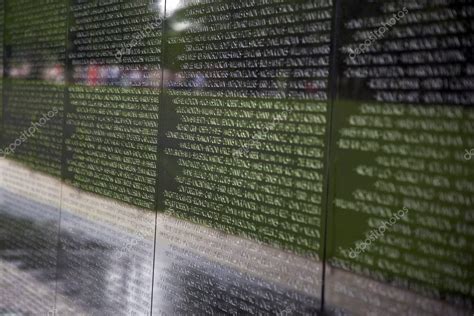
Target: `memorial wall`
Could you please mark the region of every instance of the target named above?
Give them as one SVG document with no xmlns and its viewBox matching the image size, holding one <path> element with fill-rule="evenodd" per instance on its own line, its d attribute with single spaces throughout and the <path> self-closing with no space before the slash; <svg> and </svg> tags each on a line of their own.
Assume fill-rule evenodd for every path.
<svg viewBox="0 0 474 316">
<path fill-rule="evenodd" d="M 474 308 L 474 5 L 470 0 L 359 0 L 4 0 L 0 2 L 0 38 L 2 42 L 0 198 L 0 314 L 39 315 L 472 315 Z"/>
<path fill-rule="evenodd" d="M 158 122 L 158 112 L 161 96 L 161 45 L 162 21 L 157 7 L 150 6 L 150 1 L 131 1 L 112 1 L 103 5 L 98 1 L 73 1 L 70 7 L 70 17 L 68 59 L 70 73 L 65 125 L 64 174 L 65 181 L 83 189 L 145 208 L 153 209 L 156 197 Z"/>
<path fill-rule="evenodd" d="M 472 119 L 474 114 L 473 37 L 473 8 L 462 1 L 364 1 L 363 5 L 354 3 L 341 5 L 341 18 L 344 22 L 339 32 L 337 69 L 338 81 L 333 117 L 331 150 L 335 159 L 330 168 L 331 205 L 328 210 L 328 258 L 331 266 L 355 272 L 398 287 L 410 289 L 450 303 L 471 305 L 473 296 L 474 252 L 473 200 L 474 168 L 471 161 L 465 158 L 466 150 L 473 148 L 474 138 Z M 335 287 L 330 296 L 344 295 L 343 289 L 357 290 L 359 285 L 339 280 L 339 274 L 335 271 L 327 276 L 327 282 Z M 437 306 L 418 306 L 419 312 L 435 313 Z M 356 295 L 355 300 L 367 300 Z"/>
</svg>

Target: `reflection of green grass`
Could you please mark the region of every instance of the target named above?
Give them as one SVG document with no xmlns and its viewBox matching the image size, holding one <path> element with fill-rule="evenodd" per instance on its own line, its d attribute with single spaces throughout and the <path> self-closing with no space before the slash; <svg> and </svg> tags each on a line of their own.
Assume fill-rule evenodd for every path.
<svg viewBox="0 0 474 316">
<path fill-rule="evenodd" d="M 401 115 L 371 112 L 361 114 L 359 102 L 342 101 L 336 104 L 332 123 L 332 156 L 329 160 L 330 175 L 329 210 L 322 209 L 329 213 L 328 238 L 328 257 L 331 263 L 380 280 L 401 284 L 406 281 L 419 287 L 430 286 L 443 292 L 468 296 L 463 289 L 456 289 L 448 283 L 456 277 L 444 276 L 445 282 L 431 282 L 427 276 L 439 273 L 435 265 L 412 267 L 427 274 L 422 277 L 410 275 L 405 268 L 412 265 L 407 260 L 408 255 L 421 259 L 430 258 L 435 263 L 441 260 L 419 249 L 425 244 L 445 248 L 429 239 L 424 239 L 414 234 L 416 227 L 423 227 L 422 219 L 443 216 L 428 212 L 428 208 L 414 202 L 420 198 L 402 193 L 380 191 L 390 187 L 389 183 L 400 184 L 397 188 L 412 185 L 423 189 L 433 187 L 433 183 L 412 183 L 395 179 L 393 175 L 401 170 L 415 174 L 424 174 L 427 182 L 435 176 L 446 177 L 451 184 L 471 174 L 472 168 L 458 158 L 464 153 L 461 145 L 441 148 L 439 144 L 426 145 L 440 152 L 447 151 L 450 157 L 437 159 L 422 156 L 419 148 L 424 144 L 408 143 L 405 139 L 385 140 L 373 136 L 390 130 L 397 133 L 416 135 L 427 131 L 406 128 L 386 127 L 375 122 L 388 123 L 387 116 L 393 122 L 420 119 L 415 109 L 407 107 Z M 230 234 L 243 236 L 298 253 L 314 256 L 319 253 L 318 248 L 303 246 L 298 233 L 293 233 L 276 239 L 263 223 L 257 221 L 251 222 L 257 227 L 255 231 L 248 229 L 236 222 L 237 217 L 226 205 L 203 208 L 187 203 L 189 210 L 173 208 L 169 201 L 176 200 L 168 197 L 166 207 L 159 207 L 159 211 L 170 213 L 174 216 L 218 229 Z M 393 237 L 408 238 L 417 243 L 415 247 L 399 251 L 399 255 L 388 255 L 388 251 L 398 247 L 382 240 L 378 241 L 367 253 L 353 260 L 336 251 L 340 247 L 346 249 L 353 246 L 353 241 L 361 239 L 369 228 L 369 219 L 385 219 L 386 215 L 406 205 L 411 211 L 409 221 L 399 224 L 412 229 L 410 235 L 395 227 L 386 234 Z M 256 178 L 246 179 L 252 168 L 245 168 L 245 163 L 255 164 L 261 162 L 257 156 L 251 156 L 238 163 L 221 164 L 202 161 L 202 166 L 207 166 L 219 178 L 235 177 L 232 171 L 239 170 L 244 181 L 240 188 L 251 189 Z M 177 192 L 179 184 L 175 178 L 183 175 L 184 167 L 177 164 L 176 157 L 165 155 L 161 164 L 173 183 L 167 183 L 171 188 L 161 188 L 160 195 L 165 191 Z M 143 207 L 153 208 L 153 203 L 145 204 L 124 193 L 114 192 L 107 187 L 83 186 L 84 189 Z M 132 95 L 145 88 L 101 87 L 80 86 L 91 93 L 113 92 L 116 88 Z M 290 126 L 298 124 L 298 119 L 289 115 L 289 122 L 277 124 L 272 132 L 287 133 L 296 132 Z M 464 214 L 469 211 L 466 205 L 448 205 L 439 201 L 437 196 L 432 202 Z M 405 155 L 385 151 L 391 142 L 395 147 L 409 144 L 411 149 Z M 473 254 L 472 247 L 468 245 L 450 249 L 455 256 L 464 256 Z M 361 192 L 376 192 L 387 198 L 377 201 L 361 200 Z M 177 117 L 169 121 L 160 117 L 160 122 L 165 122 L 164 131 L 174 131 L 179 121 Z M 245 129 L 259 130 L 254 119 L 241 118 Z M 359 147 L 364 141 L 378 143 L 377 150 L 363 150 Z M 26 160 L 26 164 L 59 177 L 59 173 Z M 430 131 L 432 135 L 449 135 L 454 137 L 467 134 L 464 130 L 458 133 Z M 442 169 L 419 169 L 421 159 L 426 167 L 433 163 L 441 163 Z M 401 162 L 411 158 L 412 164 L 385 166 L 380 163 Z M 450 165 L 463 167 L 451 170 L 460 170 L 457 175 L 444 172 Z M 357 166 L 366 166 L 366 170 L 375 170 L 375 174 L 361 174 Z M 205 183 L 220 185 L 211 175 L 203 179 Z M 277 177 L 284 174 L 268 166 L 267 172 Z M 211 187 L 207 190 L 222 197 L 227 193 Z M 223 137 L 223 126 L 215 125 L 216 136 Z M 461 268 L 468 276 L 473 274 L 473 269 L 465 265 Z M 453 225 L 461 222 L 462 216 L 447 219 Z M 443 255 L 441 259 L 456 266 L 456 260 Z M 165 143 L 167 148 L 173 148 L 184 141 L 175 139 L 176 144 Z M 438 194 L 454 187 L 434 187 Z M 380 177 L 387 169 L 393 170 L 392 177 Z M 291 107 L 304 109 L 299 102 L 290 102 Z M 294 215 L 298 212 L 280 207 L 281 211 Z M 245 144 L 246 138 L 229 135 L 230 140 L 239 138 Z M 319 238 L 308 239 L 314 245 L 319 245 Z M 458 238 L 461 234 L 452 230 L 447 232 Z M 367 111 L 371 111 L 379 106 L 387 111 L 391 108 L 378 105 L 371 110 L 366 106 Z M 279 109 L 269 108 L 264 111 L 278 113 Z M 374 126 L 367 126 L 368 118 L 372 118 Z M 272 219 L 275 214 L 269 213 L 262 215 Z M 258 105 L 246 109 L 257 112 Z M 458 124 L 468 119 L 452 119 Z M 275 229 L 277 233 L 285 233 L 283 229 Z M 295 166 L 290 166 L 291 172 L 296 171 Z M 365 135 L 355 132 L 365 130 Z M 448 119 L 436 118 L 441 122 Z M 165 97 L 171 96 L 165 90 Z M 19 84 L 29 84 L 28 80 Z M 343 138 L 349 142 L 339 142 Z M 384 262 L 386 266 L 376 266 Z M 345 143 L 350 147 L 342 148 Z M 311 215 L 320 218 L 318 214 Z M 228 119 L 234 118 L 229 114 Z M 209 99 L 213 97 L 199 97 Z"/>
<path fill-rule="evenodd" d="M 26 80 L 13 80 L 8 78 L 4 80 L 4 92 L 7 102 L 4 106 L 4 112 L 7 118 L 14 117 L 15 121 L 10 122 L 4 121 L 4 125 L 3 147 L 7 146 L 21 136 L 22 132 L 34 123 L 37 123 L 41 116 L 51 110 L 56 106 L 61 113 L 63 106 L 63 90 L 64 86 L 38 80 L 34 81 Z M 15 153 L 10 158 L 24 163 L 34 169 L 51 174 L 55 176 L 60 176 L 61 162 L 61 152 L 57 150 L 56 146 L 61 146 L 62 138 L 62 119 L 60 115 L 52 118 L 42 126 L 38 127 L 36 131 L 18 146 Z M 13 104 L 8 100 L 14 96 L 15 100 Z M 20 129 L 17 124 L 23 124 Z M 38 148 L 41 148 L 41 152 L 37 152 Z M 47 101 L 52 99 L 52 103 Z"/>
<path fill-rule="evenodd" d="M 318 253 L 319 245 L 318 238 L 309 237 L 299 233 L 289 231 L 287 220 L 280 220 L 280 224 L 286 227 L 280 231 L 269 227 L 258 220 L 251 223 L 257 227 L 256 231 L 247 230 L 239 224 L 233 224 L 228 220 L 239 219 L 227 211 L 224 205 L 224 209 L 218 210 L 205 209 L 199 214 L 195 212 L 177 212 L 172 213 L 176 216 L 216 228 L 235 235 L 241 235 L 286 249 L 312 256 Z M 255 117 L 251 120 L 257 120 L 262 124 L 275 122 L 273 117 L 289 107 L 295 108 L 296 112 L 290 114 L 286 124 L 282 122 L 277 122 L 271 132 L 277 133 L 281 135 L 295 133 L 298 128 L 301 112 L 309 115 L 307 101 L 298 102 L 264 99 L 259 100 L 254 98 L 251 104 L 243 104 L 244 108 L 236 109 L 239 113 L 249 112 L 260 113 L 267 113 L 267 117 Z M 154 208 L 147 199 L 146 203 L 138 197 L 133 197 L 125 192 L 119 193 L 108 185 L 99 176 L 96 180 L 90 173 L 83 174 L 79 169 L 80 181 L 71 181 L 70 174 L 62 175 L 71 183 L 85 190 L 93 192 L 132 204 L 147 208 Z M 133 88 L 99 86 L 93 87 L 82 85 L 63 85 L 55 83 L 46 83 L 36 80 L 10 80 L 10 85 L 23 85 L 44 88 L 50 87 L 69 89 L 71 93 L 98 93 L 127 94 L 136 95 L 140 98 L 137 92 L 151 91 L 159 97 L 157 91 L 152 89 L 132 87 Z M 35 164 L 34 157 L 28 157 L 24 162 L 38 170 L 58 176 L 60 171 L 47 169 L 39 164 Z M 176 163 L 169 163 L 166 168 L 167 174 L 173 175 L 172 179 L 181 174 L 182 170 Z M 291 210 L 283 206 L 279 212 L 276 206 L 272 206 L 275 210 L 273 214 L 266 215 L 262 212 L 259 216 L 268 217 L 275 221 L 278 212 L 284 213 L 290 217 Z M 213 211 L 217 217 L 228 218 L 224 221 L 210 221 L 201 215 Z M 167 130 L 175 130 L 177 122 L 163 119 L 159 120 L 167 124 L 161 127 Z M 254 128 L 248 125 L 243 128 L 257 132 L 261 126 L 254 125 Z M 272 172 L 267 170 L 267 172 L 282 176 L 282 170 L 276 170 Z M 254 185 L 244 183 L 245 189 L 251 189 Z M 235 165 L 235 169 L 242 169 L 243 163 Z M 247 122 L 247 118 L 243 117 L 238 120 L 243 123 Z M 248 141 L 245 137 L 238 141 L 243 144 Z M 250 211 L 244 208 L 240 211 L 250 215 Z M 237 139 L 236 135 L 229 135 L 228 139 Z M 318 214 L 310 214 L 311 218 L 318 217 Z M 320 108 L 317 112 L 324 113 L 325 109 Z M 107 177 L 114 177 L 113 173 L 107 173 Z M 227 119 L 234 119 L 231 112 Z M 249 161 L 258 162 L 253 156 Z M 311 224 L 312 229 L 319 226 L 313 226 L 318 220 Z M 75 111 L 72 107 L 65 112 Z M 229 99 L 219 98 L 225 102 Z M 215 99 L 211 95 L 208 99 Z M 270 160 L 266 164 L 271 165 Z M 217 192 L 215 188 L 211 191 Z M 74 97 L 70 94 L 70 99 Z M 288 128 L 289 124 L 293 128 Z M 226 170 L 230 167 L 226 165 Z M 94 174 L 98 176 L 99 172 Z M 257 168 L 253 172 L 257 172 Z"/>
<path fill-rule="evenodd" d="M 455 191 L 468 197 L 470 193 L 455 186 L 456 181 L 469 178 L 473 169 L 461 161 L 462 145 L 443 145 L 439 143 L 416 142 L 417 137 L 424 134 L 430 137 L 449 137 L 453 139 L 465 137 L 468 131 L 458 130 L 454 127 L 468 121 L 467 108 L 448 106 L 440 107 L 436 116 L 429 117 L 429 105 L 403 105 L 391 106 L 368 102 L 344 101 L 337 102 L 333 119 L 332 155 L 330 167 L 330 196 L 328 230 L 328 257 L 331 264 L 383 281 L 425 293 L 429 290 L 440 291 L 441 295 L 448 294 L 473 300 L 468 288 L 473 286 L 474 263 L 472 259 L 474 255 L 473 238 L 453 229 L 458 225 L 462 225 L 464 216 L 469 211 L 467 205 L 456 204 L 440 199 L 446 192 Z M 389 212 L 395 212 L 405 205 L 409 210 L 408 219 L 396 224 L 365 253 L 352 260 L 344 251 L 354 247 L 354 241 L 364 239 L 367 231 L 375 227 L 368 222 L 377 219 L 387 221 Z M 410 124 L 420 120 L 437 122 L 435 124 L 423 126 L 415 123 L 415 128 L 410 128 Z M 430 190 L 434 192 L 432 199 L 419 195 Z M 457 118 L 449 118 L 447 112 L 458 113 Z M 440 234 L 442 242 L 435 240 L 434 234 Z M 376 200 L 369 199 L 376 194 L 383 198 Z M 362 149 L 363 142 L 374 145 Z M 431 282 L 434 277 L 445 282 Z M 445 272 L 446 267 L 451 267 L 451 273 Z M 450 223 L 451 228 L 438 223 Z M 362 113 L 362 103 L 365 107 L 366 113 Z M 406 146 L 406 151 L 396 150 Z M 467 241 L 463 246 L 460 238 Z"/>
<path fill-rule="evenodd" d="M 167 131 L 168 149 L 162 161 L 179 160 L 181 166 L 177 174 L 173 174 L 170 187 L 165 189 L 166 195 L 165 204 L 159 208 L 176 216 L 221 230 L 231 234 L 243 236 L 308 256 L 318 257 L 320 253 L 320 215 L 322 194 L 318 188 L 323 176 L 318 164 L 305 164 L 303 160 L 322 162 L 321 156 L 311 154 L 311 150 L 323 153 L 322 143 L 325 136 L 324 130 L 326 106 L 303 100 L 283 100 L 236 97 L 226 98 L 208 91 L 184 92 L 167 89 L 164 94 L 175 111 L 169 115 L 170 119 L 165 119 L 166 126 L 161 127 Z M 251 147 L 249 156 L 234 159 L 232 153 L 247 143 L 267 125 L 273 125 L 266 133 L 268 137 L 260 141 L 259 146 Z M 298 152 L 294 147 L 302 145 L 303 139 L 295 140 L 297 134 L 306 140 L 307 151 Z M 275 122 L 275 117 L 286 111 L 291 112 L 280 121 Z M 310 132 L 316 130 L 315 125 L 322 128 L 310 142 Z M 206 131 L 193 130 L 194 126 L 206 125 Z M 187 183 L 198 179 L 203 185 Z M 276 152 L 281 159 L 272 161 L 271 157 L 277 157 Z M 234 180 L 240 184 L 232 184 Z"/>
</svg>

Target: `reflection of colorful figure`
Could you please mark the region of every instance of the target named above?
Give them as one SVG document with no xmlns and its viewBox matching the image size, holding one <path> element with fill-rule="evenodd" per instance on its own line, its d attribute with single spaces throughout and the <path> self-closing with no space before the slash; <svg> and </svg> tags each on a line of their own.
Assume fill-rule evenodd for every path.
<svg viewBox="0 0 474 316">
<path fill-rule="evenodd" d="M 197 74 L 193 81 L 193 87 L 196 88 L 203 88 L 205 84 L 206 80 L 206 79 L 203 74 Z"/>
<path fill-rule="evenodd" d="M 99 84 L 107 84 L 108 82 L 108 66 L 103 66 L 99 67 Z"/>
<path fill-rule="evenodd" d="M 23 64 L 15 66 L 12 67 L 9 72 L 9 75 L 14 78 L 27 78 L 31 73 L 31 65 L 28 63 L 23 63 Z"/>
<path fill-rule="evenodd" d="M 140 70 L 136 69 L 136 70 L 131 71 L 129 77 L 130 77 L 130 81 L 132 86 L 140 86 L 142 82 L 142 74 Z"/>
<path fill-rule="evenodd" d="M 108 68 L 108 83 L 114 85 L 118 85 L 120 81 L 120 77 L 121 75 L 119 66 L 115 65 L 114 65 Z"/>
<path fill-rule="evenodd" d="M 98 81 L 98 67 L 95 65 L 89 65 L 87 75 L 87 84 L 91 86 L 93 86 L 97 85 Z"/>
<path fill-rule="evenodd" d="M 63 67 L 59 64 L 56 64 L 54 67 L 54 81 L 59 82 L 63 82 L 64 80 L 64 71 Z"/>
<path fill-rule="evenodd" d="M 474 148 L 470 150 L 465 149 L 467 150 L 465 150 L 464 158 L 467 160 L 471 160 L 471 159 L 474 155 Z"/>
<path fill-rule="evenodd" d="M 148 86 L 153 87 L 160 87 L 161 81 L 161 71 L 157 70 L 153 70 L 149 72 L 148 79 Z"/>
<path fill-rule="evenodd" d="M 47 81 L 56 82 L 63 82 L 64 77 L 62 65 L 56 64 L 55 65 L 50 67 L 46 67 L 43 71 L 43 73 L 42 78 Z"/>
<path fill-rule="evenodd" d="M 307 81 L 305 84 L 305 89 L 307 93 L 313 93 L 317 92 L 317 88 L 318 88 L 316 84 L 315 83 L 311 81 Z"/>
</svg>

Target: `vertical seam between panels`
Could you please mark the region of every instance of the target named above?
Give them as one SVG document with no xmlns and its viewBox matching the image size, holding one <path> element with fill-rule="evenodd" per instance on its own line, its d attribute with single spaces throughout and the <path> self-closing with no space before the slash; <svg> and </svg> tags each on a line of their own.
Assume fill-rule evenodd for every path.
<svg viewBox="0 0 474 316">
<path fill-rule="evenodd" d="M 337 39 L 339 35 L 340 7 L 341 0 L 334 0 L 333 4 L 331 37 L 330 62 L 329 85 L 329 99 L 327 103 L 329 106 L 328 121 L 326 125 L 327 130 L 326 145 L 326 157 L 325 166 L 326 168 L 324 185 L 326 190 L 325 198 L 325 202 L 323 205 L 323 237 L 322 241 L 323 245 L 322 264 L 321 297 L 321 312 L 323 315 L 325 311 L 326 269 L 327 260 L 328 224 L 329 210 L 331 205 L 330 200 L 331 169 L 332 162 L 334 161 L 333 157 L 334 152 L 331 148 L 331 143 L 333 139 L 333 122 L 334 110 L 337 96 L 338 78 L 338 57 L 338 44 Z"/>
</svg>

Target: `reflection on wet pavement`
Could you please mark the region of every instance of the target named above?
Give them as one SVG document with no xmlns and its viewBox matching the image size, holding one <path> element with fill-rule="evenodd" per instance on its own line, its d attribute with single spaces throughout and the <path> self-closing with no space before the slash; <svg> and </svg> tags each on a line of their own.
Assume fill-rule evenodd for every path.
<svg viewBox="0 0 474 316">
<path fill-rule="evenodd" d="M 1 312 L 29 315 L 149 315 L 153 304 L 153 315 L 206 314 L 210 315 L 233 314 L 267 314 L 290 313 L 294 315 L 313 315 L 319 306 L 319 273 L 308 277 L 308 271 L 320 271 L 310 261 L 269 247 L 244 240 L 162 215 L 158 216 L 156 247 L 154 247 L 155 213 L 125 205 L 63 185 L 59 187 L 54 179 L 40 175 L 41 191 L 36 193 L 32 182 L 31 188 L 16 185 L 14 179 L 29 171 L 11 162 L 3 176 L 10 177 L 9 185 L 0 190 L 3 203 L 0 212 L 0 266 L 3 272 L 0 278 L 2 292 Z M 153 299 L 152 303 L 153 266 L 155 267 Z M 61 204 L 56 203 L 56 197 L 60 197 Z M 155 252 L 155 265 L 152 260 Z"/>
</svg>

